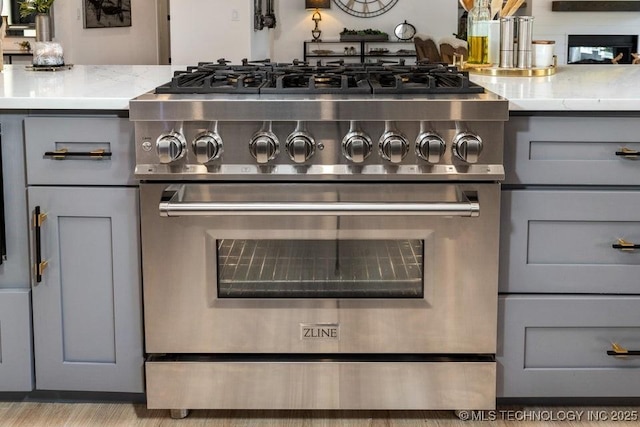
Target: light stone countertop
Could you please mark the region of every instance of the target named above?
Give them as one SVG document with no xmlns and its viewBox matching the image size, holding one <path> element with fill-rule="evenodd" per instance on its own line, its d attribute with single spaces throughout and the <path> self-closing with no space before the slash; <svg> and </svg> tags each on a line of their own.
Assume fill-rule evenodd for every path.
<svg viewBox="0 0 640 427">
<path fill-rule="evenodd" d="M 640 111 L 640 65 L 567 65 L 558 67 L 556 74 L 546 77 L 495 77 L 471 74 L 471 80 L 508 99 L 510 111 Z"/>
<path fill-rule="evenodd" d="M 27 70 L 24 65 L 5 65 L 0 75 L 0 109 L 26 109 L 128 110 L 130 99 L 149 91 L 162 84 L 168 82 L 173 74 L 173 70 L 182 69 L 186 67 L 129 65 L 75 65 L 71 70 L 45 71 L 35 71 Z"/>
<path fill-rule="evenodd" d="M 0 109 L 125 110 L 129 108 L 129 100 L 169 81 L 175 70 L 184 70 L 186 66 L 130 65 L 76 65 L 70 70 L 51 72 L 26 70 L 24 65 L 5 65 L 0 77 Z M 494 77 L 471 74 L 472 81 L 508 99 L 511 111 L 640 111 L 640 65 L 572 65 L 559 67 L 555 75 L 546 77 Z"/>
</svg>

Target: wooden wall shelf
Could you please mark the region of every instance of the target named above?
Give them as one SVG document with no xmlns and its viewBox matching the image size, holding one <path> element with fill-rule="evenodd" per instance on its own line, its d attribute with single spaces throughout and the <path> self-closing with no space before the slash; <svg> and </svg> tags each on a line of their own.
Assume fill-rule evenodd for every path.
<svg viewBox="0 0 640 427">
<path fill-rule="evenodd" d="M 552 11 L 557 12 L 640 12 L 640 1 L 552 1 Z"/>
</svg>

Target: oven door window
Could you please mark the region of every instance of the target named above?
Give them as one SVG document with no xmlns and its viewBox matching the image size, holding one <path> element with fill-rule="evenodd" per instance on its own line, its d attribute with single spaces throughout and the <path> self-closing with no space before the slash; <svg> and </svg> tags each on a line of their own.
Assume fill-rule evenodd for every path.
<svg viewBox="0 0 640 427">
<path fill-rule="evenodd" d="M 404 298 L 415 298 L 420 299 L 424 297 L 424 276 L 423 272 L 424 244 L 422 240 L 253 240 L 222 239 L 217 241 L 218 298 Z"/>
</svg>

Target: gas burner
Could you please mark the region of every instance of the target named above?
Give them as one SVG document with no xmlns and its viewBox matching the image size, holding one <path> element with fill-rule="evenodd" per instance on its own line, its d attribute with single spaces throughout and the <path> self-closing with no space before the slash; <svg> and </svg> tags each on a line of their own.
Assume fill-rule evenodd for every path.
<svg viewBox="0 0 640 427">
<path fill-rule="evenodd" d="M 370 73 L 370 82 L 372 86 L 374 94 L 450 94 L 473 93 L 484 93 L 484 88 L 469 81 L 468 73 L 459 71 L 454 67 L 449 67 L 438 65 L 431 67 L 418 66 L 405 71 L 397 69 Z"/>
<path fill-rule="evenodd" d="M 380 61 L 373 63 L 345 63 L 343 59 L 329 63 L 313 65 L 296 60 L 289 63 L 275 63 L 268 59 L 253 61 L 243 59 L 241 65 L 232 65 L 226 60 L 222 58 L 214 62 L 201 62 L 196 66 L 188 67 L 186 71 L 176 72 L 172 81 L 157 88 L 155 93 L 168 94 L 212 94 L 216 93 L 271 94 L 402 94 L 450 94 L 481 93 L 485 91 L 482 87 L 470 82 L 467 73 L 442 63 L 407 65 L 402 61 Z"/>
<path fill-rule="evenodd" d="M 309 94 L 340 94 L 355 93 L 366 94 L 371 93 L 371 88 L 364 74 L 347 73 L 342 70 L 335 72 L 323 72 L 317 69 L 315 73 L 286 71 L 282 72 L 274 72 L 271 76 L 269 83 L 261 88 L 260 93 L 269 94 L 284 94 L 288 93 Z"/>
<path fill-rule="evenodd" d="M 265 83 L 267 75 L 265 71 L 257 70 L 255 68 L 248 70 L 237 69 L 233 67 L 217 69 L 207 69 L 207 64 L 188 71 L 176 74 L 171 81 L 155 89 L 157 94 L 176 94 L 180 93 L 191 94 L 232 93 L 249 93 L 258 94 L 261 86 Z"/>
</svg>

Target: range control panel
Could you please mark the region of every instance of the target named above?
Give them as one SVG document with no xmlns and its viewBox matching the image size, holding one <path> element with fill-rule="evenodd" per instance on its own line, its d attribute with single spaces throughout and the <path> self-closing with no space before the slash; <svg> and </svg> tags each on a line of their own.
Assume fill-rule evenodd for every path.
<svg viewBox="0 0 640 427">
<path fill-rule="evenodd" d="M 216 121 L 160 122 L 136 122 L 136 172 L 139 176 L 176 174 L 217 175 L 226 173 L 246 175 L 335 175 L 382 174 L 386 176 L 397 174 L 431 174 L 445 173 L 449 179 L 456 174 L 482 173 L 495 174 L 495 166 L 502 166 L 503 122 L 461 122 L 339 121 L 334 122 L 306 121 L 220 122 Z"/>
</svg>

